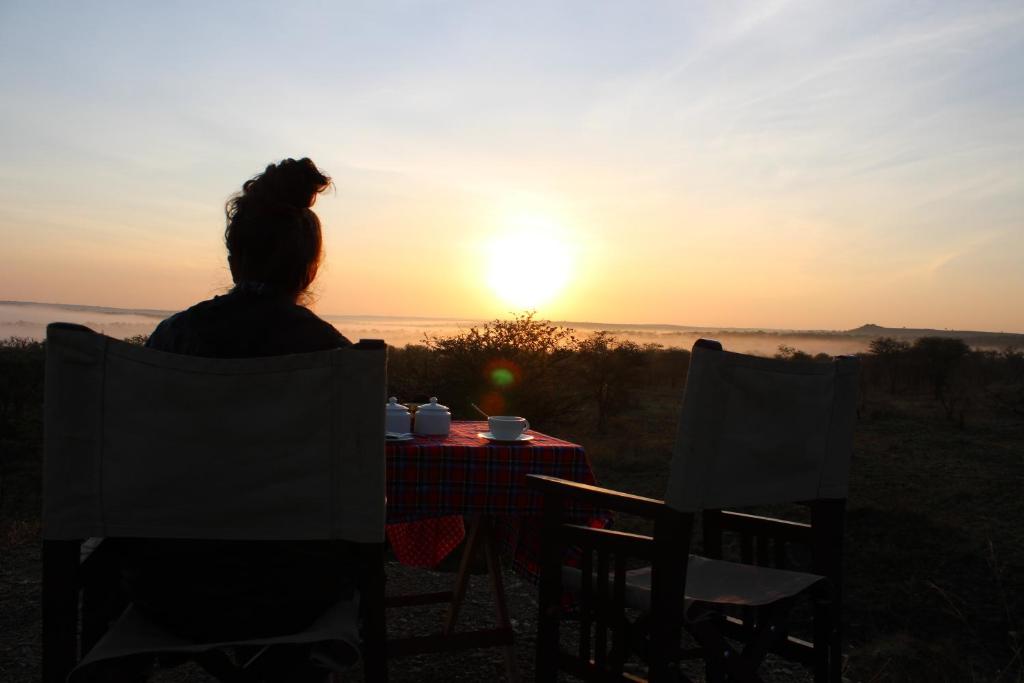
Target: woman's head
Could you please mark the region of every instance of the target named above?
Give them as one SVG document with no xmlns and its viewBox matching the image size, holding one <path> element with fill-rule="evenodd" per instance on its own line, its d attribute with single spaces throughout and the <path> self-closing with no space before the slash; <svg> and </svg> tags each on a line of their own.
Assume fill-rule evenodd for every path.
<svg viewBox="0 0 1024 683">
<path fill-rule="evenodd" d="M 260 282 L 291 296 L 297 297 L 306 291 L 316 277 L 322 254 L 322 237 L 319 219 L 311 209 L 318 194 L 327 188 L 331 181 L 308 157 L 297 161 L 289 158 L 277 164 L 271 164 L 260 174 L 244 183 L 242 191 L 227 202 L 225 239 L 229 264 L 234 282 Z"/>
</svg>

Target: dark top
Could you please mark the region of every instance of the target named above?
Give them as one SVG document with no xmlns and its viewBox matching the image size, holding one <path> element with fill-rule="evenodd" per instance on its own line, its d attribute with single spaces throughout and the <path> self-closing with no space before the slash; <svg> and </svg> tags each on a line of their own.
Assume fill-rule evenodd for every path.
<svg viewBox="0 0 1024 683">
<path fill-rule="evenodd" d="M 240 358 L 272 356 L 326 350 L 352 344 L 340 332 L 306 308 L 296 304 L 288 297 L 266 292 L 260 285 L 241 285 L 228 294 L 204 301 L 161 322 L 149 338 L 146 347 L 186 355 L 219 358 Z"/>
<path fill-rule="evenodd" d="M 259 637 L 299 631 L 337 601 L 351 595 L 355 563 L 350 545 L 342 541 L 233 541 L 158 539 L 117 539 L 126 591 L 137 607 L 178 634 L 203 641 Z M 149 339 L 147 347 L 188 355 L 223 358 L 258 357 L 327 350 L 351 344 L 335 328 L 287 297 L 272 294 L 259 286 L 240 286 L 228 294 L 200 303 L 161 322 Z"/>
</svg>

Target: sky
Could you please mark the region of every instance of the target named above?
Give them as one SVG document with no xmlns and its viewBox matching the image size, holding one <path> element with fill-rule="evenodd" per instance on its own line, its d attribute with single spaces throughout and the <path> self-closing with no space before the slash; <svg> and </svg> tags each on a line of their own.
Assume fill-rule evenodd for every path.
<svg viewBox="0 0 1024 683">
<path fill-rule="evenodd" d="M 529 308 L 552 320 L 845 330 L 863 324 L 1024 332 L 1024 2 L 732 2 L 122 2 L 0 1 L 0 299 L 174 310 L 223 292 L 231 285 L 223 247 L 224 201 L 271 161 L 309 155 L 336 184 L 315 206 L 325 229 L 326 261 L 314 291 L 313 310 L 333 314 L 493 318 Z"/>
</svg>

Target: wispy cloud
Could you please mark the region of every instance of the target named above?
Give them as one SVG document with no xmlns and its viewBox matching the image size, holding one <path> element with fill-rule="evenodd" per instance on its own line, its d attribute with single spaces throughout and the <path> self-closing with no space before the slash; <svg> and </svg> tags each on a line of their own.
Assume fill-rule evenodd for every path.
<svg viewBox="0 0 1024 683">
<path fill-rule="evenodd" d="M 126 244 L 157 243 L 167 234 L 217 245 L 223 198 L 272 158 L 309 153 L 340 179 L 337 201 L 323 203 L 322 214 L 346 229 L 332 236 L 332 267 L 321 307 L 343 313 L 363 289 L 388 289 L 388 260 L 371 252 L 390 237 L 440 235 L 463 250 L 503 206 L 530 196 L 558 208 L 601 257 L 594 272 L 623 273 L 625 263 L 643 262 L 644 278 L 595 278 L 565 317 L 601 317 L 599 301 L 646 306 L 645 319 L 698 296 L 695 271 L 732 283 L 700 315 L 739 325 L 853 326 L 863 321 L 741 320 L 744 277 L 760 273 L 767 318 L 790 315 L 796 291 L 825 292 L 853 317 L 865 309 L 857 293 L 913 280 L 921 287 L 900 289 L 909 310 L 966 285 L 966 273 L 996 273 L 1009 281 L 1024 208 L 1024 9 L 1020 1 L 903 3 L 880 0 L 840 4 L 794 0 L 675 3 L 371 3 L 283 5 L 269 1 L 204 5 L 90 5 L 4 4 L 0 32 L 0 142 L 0 199 L 16 208 L 0 213 L 0 236 L 19 250 L 0 255 L 0 269 L 19 255 L 51 253 L 72 282 L 84 239 L 98 233 L 122 234 Z M 440 294 L 428 263 L 454 251 L 450 245 L 408 261 L 407 279 Z M 1024 314 L 1008 306 L 994 326 L 1024 329 Z M 450 309 L 381 313 L 479 314 L 456 297 Z M 361 263 L 343 268 L 345 248 Z M 131 304 L 174 306 L 170 301 Z"/>
</svg>

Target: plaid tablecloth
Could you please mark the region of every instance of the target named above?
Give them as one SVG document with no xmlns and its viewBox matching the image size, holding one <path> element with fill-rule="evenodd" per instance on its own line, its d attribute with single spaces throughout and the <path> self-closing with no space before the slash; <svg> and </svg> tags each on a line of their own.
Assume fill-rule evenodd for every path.
<svg viewBox="0 0 1024 683">
<path fill-rule="evenodd" d="M 486 514 L 493 517 L 503 546 L 512 559 L 512 568 L 531 578 L 536 578 L 539 555 L 539 533 L 542 497 L 526 487 L 526 475 L 532 473 L 549 475 L 589 484 L 596 483 L 582 446 L 530 430 L 534 440 L 513 445 L 495 444 L 477 436 L 488 428 L 484 421 L 456 421 L 448 437 L 417 437 L 411 442 L 387 444 L 387 490 L 388 538 L 400 561 L 427 567 L 435 564 L 460 543 L 465 533 L 462 521 L 462 515 Z M 577 523 L 606 526 L 610 519 L 607 513 L 583 504 L 567 509 L 566 514 Z"/>
</svg>

